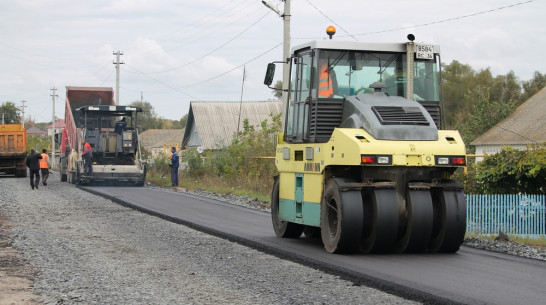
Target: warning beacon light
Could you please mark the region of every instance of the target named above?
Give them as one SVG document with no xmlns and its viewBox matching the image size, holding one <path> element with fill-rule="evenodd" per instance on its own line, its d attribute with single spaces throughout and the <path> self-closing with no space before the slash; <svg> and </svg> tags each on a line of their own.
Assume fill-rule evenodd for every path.
<svg viewBox="0 0 546 305">
<path fill-rule="evenodd" d="M 336 31 L 335 27 L 330 25 L 330 26 L 327 27 L 326 32 L 329 36 L 330 39 L 332 39 L 332 37 L 336 32 Z"/>
</svg>

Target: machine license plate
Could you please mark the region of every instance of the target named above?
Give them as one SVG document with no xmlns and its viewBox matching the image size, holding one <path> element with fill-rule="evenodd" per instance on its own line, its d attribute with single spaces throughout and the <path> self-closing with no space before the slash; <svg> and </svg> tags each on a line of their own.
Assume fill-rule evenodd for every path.
<svg viewBox="0 0 546 305">
<path fill-rule="evenodd" d="M 433 59 L 434 57 L 434 47 L 431 45 L 415 44 L 415 48 L 416 56 L 417 59 Z"/>
</svg>

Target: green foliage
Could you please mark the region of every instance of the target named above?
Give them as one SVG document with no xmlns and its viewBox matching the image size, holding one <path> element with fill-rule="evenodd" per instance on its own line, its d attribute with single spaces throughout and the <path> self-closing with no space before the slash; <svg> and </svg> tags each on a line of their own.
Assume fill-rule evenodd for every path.
<svg viewBox="0 0 546 305">
<path fill-rule="evenodd" d="M 30 148 L 35 148 L 37 151 L 41 153 L 42 149 L 45 148 L 49 151 L 50 151 L 51 143 L 51 138 L 44 138 L 36 136 L 27 136 L 27 152 L 30 152 Z"/>
<path fill-rule="evenodd" d="M 4 123 L 7 124 L 21 123 L 21 118 L 20 111 L 13 102 L 8 101 L 1 104 L 0 109 L 0 122 L 1 124 L 2 113 L 4 116 Z"/>
<path fill-rule="evenodd" d="M 470 91 L 465 95 L 465 99 L 471 102 L 471 110 L 464 122 L 457 124 L 457 129 L 459 129 L 465 143 L 470 143 L 484 132 L 494 126 L 505 118 L 515 110 L 516 106 L 516 102 L 510 97 L 508 99 L 504 98 L 493 100 L 491 98 L 491 89 L 479 87 L 474 90 Z"/>
<path fill-rule="evenodd" d="M 151 163 L 147 168 L 147 172 L 151 175 L 162 175 L 168 169 L 170 161 L 168 156 L 163 152 L 160 152 L 157 157 L 153 159 Z"/>
<path fill-rule="evenodd" d="M 271 116 L 271 120 L 264 120 L 259 127 L 250 125 L 247 119 L 243 122 L 242 131 L 236 133 L 232 144 L 224 148 L 206 152 L 205 157 L 202 157 L 196 150 L 188 150 L 183 153 L 182 160 L 187 163 L 186 174 L 191 177 L 196 178 L 205 176 L 221 178 L 225 185 L 237 188 L 242 186 L 248 190 L 261 193 L 269 193 L 272 181 L 272 177 L 276 174 L 276 168 L 274 163 L 274 159 L 268 158 L 275 155 L 276 143 L 276 134 L 280 131 L 281 125 L 281 115 Z"/>
<path fill-rule="evenodd" d="M 134 101 L 129 105 L 136 106 L 142 108 L 143 112 L 138 114 L 138 124 L 142 129 L 142 130 L 162 128 L 162 124 L 157 115 L 154 109 L 150 102 L 144 101 Z"/>
<path fill-rule="evenodd" d="M 275 95 L 273 96 L 279 100 L 282 98 L 282 90 L 277 90 L 273 89 L 272 92 Z M 274 85 L 273 87 L 278 89 L 282 89 L 282 81 L 280 80 L 278 80 Z"/>
<path fill-rule="evenodd" d="M 527 194 L 546 194 L 546 143 L 538 145 L 528 146 L 528 150 L 518 150 L 511 147 L 506 147 L 498 154 L 485 156 L 483 161 L 469 168 L 468 174 L 464 175 L 462 181 L 464 181 L 466 193 L 501 194 L 528 193 Z"/>
</svg>

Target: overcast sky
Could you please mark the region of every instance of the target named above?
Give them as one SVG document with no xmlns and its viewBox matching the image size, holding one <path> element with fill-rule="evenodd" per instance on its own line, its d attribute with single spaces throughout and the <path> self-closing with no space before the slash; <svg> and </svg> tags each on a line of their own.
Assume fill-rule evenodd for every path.
<svg viewBox="0 0 546 305">
<path fill-rule="evenodd" d="M 246 66 L 246 79 L 243 89 L 243 101 L 273 100 L 273 94 L 263 83 L 267 63 L 282 59 L 283 22 L 281 18 L 262 4 L 260 0 L 206 0 L 192 1 L 160 0 L 98 0 L 90 1 L 68 0 L 0 0 L 0 102 L 11 101 L 20 107 L 27 100 L 25 112 L 38 122 L 50 121 L 52 108 L 51 87 L 57 87 L 56 116 L 64 118 L 65 86 L 102 86 L 115 88 L 116 78 L 113 51 L 123 51 L 120 75 L 120 105 L 142 99 L 151 103 L 160 117 L 178 120 L 189 111 L 189 101 L 239 101 L 241 97 L 243 66 Z M 416 42 L 440 44 L 443 64 L 455 60 L 469 65 L 476 70 L 490 68 L 494 76 L 512 71 L 522 80 L 530 80 L 535 70 L 546 74 L 546 1 L 504 0 L 435 0 L 387 0 L 379 1 L 357 0 L 291 0 L 291 46 L 313 39 L 326 39 L 325 28 L 331 24 L 338 28 L 334 39 L 373 42 L 405 42 L 408 33 L 416 34 Z M 269 0 L 282 11 L 284 4 L 278 0 Z M 283 78 L 280 66 L 275 79 Z"/>
</svg>

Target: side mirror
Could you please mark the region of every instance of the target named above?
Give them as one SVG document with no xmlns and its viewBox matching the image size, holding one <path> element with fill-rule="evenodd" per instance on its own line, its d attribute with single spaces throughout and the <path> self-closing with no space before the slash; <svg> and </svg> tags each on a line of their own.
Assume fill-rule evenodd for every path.
<svg viewBox="0 0 546 305">
<path fill-rule="evenodd" d="M 268 86 L 270 86 L 272 83 L 275 72 L 276 65 L 273 63 L 269 63 L 267 67 L 266 76 L 265 74 L 264 84 Z"/>
</svg>

